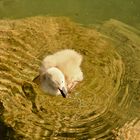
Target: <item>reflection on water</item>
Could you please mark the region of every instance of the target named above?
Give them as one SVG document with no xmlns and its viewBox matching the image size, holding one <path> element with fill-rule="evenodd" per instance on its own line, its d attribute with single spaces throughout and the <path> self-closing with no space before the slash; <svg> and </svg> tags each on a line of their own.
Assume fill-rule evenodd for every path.
<svg viewBox="0 0 140 140">
<path fill-rule="evenodd" d="M 0 100 L 1 115 L 0 119 L 4 126 L 13 130 L 5 133 L 9 137 L 16 139 L 67 139 L 113 139 L 124 132 L 123 129 L 127 123 L 132 125 L 130 121 L 133 121 L 137 124 L 140 117 L 140 113 L 139 109 L 140 105 L 140 57 L 140 44 L 139 31 L 116 20 L 111 20 L 101 25 L 91 28 L 85 28 L 73 22 L 66 18 L 40 17 L 36 17 L 19 20 L 0 20 L 0 73 L 1 77 L 0 82 L 0 89 L 1 93 Z M 71 94 L 70 98 L 65 99 L 61 97 L 52 97 L 44 94 L 35 83 L 32 82 L 38 73 L 38 69 L 44 56 L 65 48 L 69 48 L 74 49 L 82 54 L 84 58 L 82 65 L 84 76 L 84 80 Z M 120 134 L 116 134 L 118 130 Z"/>
</svg>

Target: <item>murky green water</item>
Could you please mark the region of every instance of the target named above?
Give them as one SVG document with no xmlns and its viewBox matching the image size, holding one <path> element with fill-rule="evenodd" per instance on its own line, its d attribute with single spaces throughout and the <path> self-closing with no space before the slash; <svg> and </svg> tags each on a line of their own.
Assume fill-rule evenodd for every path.
<svg viewBox="0 0 140 140">
<path fill-rule="evenodd" d="M 42 15 L 59 16 L 66 16 L 70 17 L 76 21 L 77 21 L 83 24 L 91 24 L 101 22 L 104 20 L 107 20 L 111 18 L 116 19 L 134 26 L 139 26 L 140 22 L 140 8 L 139 10 L 140 1 L 138 0 L 115 0 L 117 1 L 111 0 L 106 0 L 108 1 L 102 0 L 73 0 L 58 0 L 60 1 L 54 0 L 21 0 L 0 0 L 0 18 L 22 18 L 30 16 Z"/>
<path fill-rule="evenodd" d="M 0 139 L 10 139 L 24 140 L 63 139 L 81 139 L 96 140 L 125 139 L 139 139 L 140 123 L 140 61 L 140 31 L 137 29 L 118 21 L 119 20 L 139 28 L 139 10 L 138 5 L 139 1 L 130 1 L 116 2 L 109 0 L 106 2 L 102 0 L 98 1 L 90 0 L 85 1 L 81 0 L 74 1 L 74 0 L 69 1 L 60 0 L 57 4 L 54 0 L 42 1 L 37 0 L 31 3 L 25 0 L 21 1 L 17 0 L 0 0 L 0 14 L 1 18 L 7 18 L 11 20 L 0 20 L 0 109 Z M 72 48 L 79 52 L 84 58 L 82 65 L 82 69 L 84 74 L 84 81 L 78 85 L 69 98 L 65 99 L 61 97 L 51 97 L 43 93 L 36 84 L 32 82 L 38 73 L 38 69 L 44 56 L 51 54 L 63 48 Z M 83 26 L 66 18 L 61 18 L 45 17 L 45 15 L 55 16 L 67 16 L 84 25 Z M 108 20 L 110 18 L 114 18 L 118 20 Z M 33 17 L 37 15 L 44 15 L 39 17 Z M 24 18 L 31 15 L 32 18 Z M 13 18 L 20 18 L 14 21 Z"/>
</svg>

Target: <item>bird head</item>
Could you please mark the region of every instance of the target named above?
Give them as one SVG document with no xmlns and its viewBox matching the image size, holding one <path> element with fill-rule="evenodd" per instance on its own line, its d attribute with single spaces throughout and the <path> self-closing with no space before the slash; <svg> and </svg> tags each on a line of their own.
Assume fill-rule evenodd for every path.
<svg viewBox="0 0 140 140">
<path fill-rule="evenodd" d="M 59 69 L 55 67 L 52 67 L 48 69 L 47 70 L 44 75 L 44 78 L 46 83 L 48 87 L 54 89 L 58 91 L 60 95 L 61 94 L 65 99 L 67 95 L 67 89 L 65 81 L 65 77 L 61 70 L 59 70 Z"/>
</svg>

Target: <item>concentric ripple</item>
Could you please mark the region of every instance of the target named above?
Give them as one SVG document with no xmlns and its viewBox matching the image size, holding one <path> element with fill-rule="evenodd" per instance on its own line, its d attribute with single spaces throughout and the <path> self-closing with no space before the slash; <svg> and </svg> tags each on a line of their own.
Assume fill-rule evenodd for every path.
<svg viewBox="0 0 140 140">
<path fill-rule="evenodd" d="M 0 123 L 5 131 L 3 135 L 3 138 L 9 137 L 15 139 L 37 140 L 50 139 L 100 139 L 115 139 L 116 135 L 116 131 L 130 121 L 135 120 L 139 120 L 140 116 L 140 95 L 140 32 L 137 30 L 116 20 L 111 20 L 95 28 L 84 27 L 71 21 L 67 18 L 47 17 L 35 17 L 31 18 L 16 20 L 0 20 L 0 95 Z M 51 54 L 57 51 L 66 48 L 74 49 L 82 54 L 84 58 L 82 65 L 82 69 L 84 74 L 84 79 L 71 94 L 69 98 L 65 99 L 61 97 L 53 97 L 45 94 L 40 90 L 39 86 L 31 81 L 38 75 L 38 70 L 42 60 L 46 55 Z"/>
</svg>

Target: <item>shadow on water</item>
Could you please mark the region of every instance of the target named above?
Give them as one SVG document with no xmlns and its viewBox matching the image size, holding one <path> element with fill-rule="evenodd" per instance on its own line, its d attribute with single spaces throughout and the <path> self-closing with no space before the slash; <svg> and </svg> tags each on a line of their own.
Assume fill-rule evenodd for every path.
<svg viewBox="0 0 140 140">
<path fill-rule="evenodd" d="M 4 112 L 4 107 L 1 101 L 0 103 L 0 140 L 14 140 L 14 134 L 15 134 L 12 128 L 13 127 L 8 127 L 3 121 L 2 115 Z"/>
<path fill-rule="evenodd" d="M 12 128 L 11 128 L 7 126 L 2 122 L 0 122 L 0 139 L 3 140 L 15 140 L 14 136 L 15 134 Z"/>
</svg>

